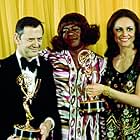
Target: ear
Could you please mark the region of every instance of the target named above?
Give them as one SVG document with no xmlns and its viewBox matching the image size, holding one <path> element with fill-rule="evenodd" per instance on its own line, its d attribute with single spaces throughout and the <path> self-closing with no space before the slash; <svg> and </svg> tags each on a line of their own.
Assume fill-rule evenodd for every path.
<svg viewBox="0 0 140 140">
<path fill-rule="evenodd" d="M 17 45 L 19 44 L 20 38 L 18 34 L 19 33 L 14 33 L 14 40 Z"/>
</svg>

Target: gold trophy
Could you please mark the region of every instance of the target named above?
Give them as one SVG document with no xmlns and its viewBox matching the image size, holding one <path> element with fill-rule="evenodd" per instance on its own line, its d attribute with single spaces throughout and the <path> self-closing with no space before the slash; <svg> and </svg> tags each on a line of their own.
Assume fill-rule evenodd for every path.
<svg viewBox="0 0 140 140">
<path fill-rule="evenodd" d="M 36 84 L 33 91 L 31 92 L 28 90 L 30 85 L 32 84 L 32 79 L 26 74 L 22 74 L 17 77 L 17 81 L 16 81 L 19 86 L 21 87 L 21 91 L 24 93 L 23 102 L 23 106 L 26 113 L 26 121 L 25 125 L 15 124 L 14 127 L 14 135 L 20 138 L 20 140 L 39 140 L 40 138 L 40 131 L 39 129 L 35 129 L 30 125 L 30 121 L 34 119 L 34 118 L 31 113 L 30 110 L 29 106 L 32 102 L 32 100 L 35 95 L 38 91 L 40 84 L 41 80 L 39 79 L 37 79 Z"/>
<path fill-rule="evenodd" d="M 78 55 L 78 61 L 80 65 L 81 65 L 85 75 L 86 80 L 87 78 L 87 82 L 86 84 L 94 84 L 98 82 L 99 80 L 100 75 L 98 70 L 97 70 L 96 66 L 92 66 L 92 65 L 96 65 L 91 61 L 95 61 L 92 59 L 95 58 L 91 55 L 95 55 L 89 50 L 82 50 Z M 99 99 L 101 98 L 97 97 L 99 96 L 93 97 L 92 98 L 88 96 L 85 90 L 81 90 L 83 91 L 83 99 L 80 103 L 80 113 L 83 114 L 92 114 L 94 112 L 101 112 L 105 110 L 104 105 L 106 104 L 104 104 L 105 102 Z M 83 85 L 85 86 L 87 85 Z M 86 87 L 82 87 L 84 88 Z"/>
</svg>

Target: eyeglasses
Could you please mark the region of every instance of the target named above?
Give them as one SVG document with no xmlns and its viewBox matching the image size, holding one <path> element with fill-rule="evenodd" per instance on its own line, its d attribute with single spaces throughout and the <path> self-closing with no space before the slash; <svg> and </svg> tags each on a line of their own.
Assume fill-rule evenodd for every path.
<svg viewBox="0 0 140 140">
<path fill-rule="evenodd" d="M 78 26 L 70 26 L 72 27 L 68 26 L 65 26 L 62 31 L 63 33 L 72 32 L 80 32 L 81 30 L 82 29 Z"/>
</svg>

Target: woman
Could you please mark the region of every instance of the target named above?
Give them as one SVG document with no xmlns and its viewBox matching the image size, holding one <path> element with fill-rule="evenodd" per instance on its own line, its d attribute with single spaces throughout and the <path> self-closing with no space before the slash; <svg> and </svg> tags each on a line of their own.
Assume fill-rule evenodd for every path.
<svg viewBox="0 0 140 140">
<path fill-rule="evenodd" d="M 80 113 L 80 102 L 85 99 L 85 94 L 84 90 L 86 85 L 90 82 L 100 82 L 100 76 L 102 75 L 105 64 L 105 60 L 100 56 L 88 49 L 88 46 L 97 42 L 100 36 L 99 27 L 96 25 L 89 25 L 86 19 L 83 15 L 76 13 L 70 13 L 63 16 L 58 26 L 58 35 L 53 37 L 52 40 L 53 49 L 50 54 L 46 50 L 42 54 L 45 58 L 50 60 L 54 68 L 54 76 L 57 89 L 58 104 L 61 120 L 62 126 L 63 140 L 92 140 L 96 139 L 97 135 L 99 136 L 99 133 L 96 126 L 97 125 L 96 121 L 96 113 L 93 113 L 92 115 Z M 104 140 L 104 136 L 100 133 L 100 139 Z M 97 77 L 93 76 L 94 73 L 94 76 L 97 71 Z M 104 130 L 99 129 L 100 132 Z M 50 58 L 47 57 L 48 53 Z M 104 126 L 101 127 L 104 128 Z"/>
<path fill-rule="evenodd" d="M 104 75 L 102 79 L 102 84 L 89 85 L 86 87 L 91 89 L 88 93 L 89 96 L 93 96 L 102 94 L 108 97 L 107 99 L 108 105 L 108 109 L 106 125 L 107 139 L 112 140 L 135 140 L 140 138 L 140 115 L 139 111 L 140 105 L 140 21 L 138 17 L 137 17 L 135 13 L 127 9 L 120 9 L 113 14 L 109 20 L 107 26 L 107 42 L 108 48 L 105 55 L 108 59 L 107 62 L 107 67 L 105 71 Z"/>
</svg>

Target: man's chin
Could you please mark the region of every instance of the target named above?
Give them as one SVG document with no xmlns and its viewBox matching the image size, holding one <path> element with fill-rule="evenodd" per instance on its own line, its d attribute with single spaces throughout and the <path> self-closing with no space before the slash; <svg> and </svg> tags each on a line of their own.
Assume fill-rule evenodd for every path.
<svg viewBox="0 0 140 140">
<path fill-rule="evenodd" d="M 37 52 L 35 53 L 30 54 L 31 59 L 33 57 L 39 56 L 37 55 L 40 53 Z"/>
</svg>

